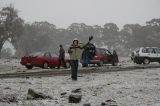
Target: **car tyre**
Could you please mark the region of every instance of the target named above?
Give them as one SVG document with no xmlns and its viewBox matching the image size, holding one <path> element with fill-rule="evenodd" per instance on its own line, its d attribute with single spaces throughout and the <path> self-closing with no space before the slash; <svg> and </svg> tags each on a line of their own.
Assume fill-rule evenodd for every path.
<svg viewBox="0 0 160 106">
<path fill-rule="evenodd" d="M 136 64 L 142 64 L 142 62 L 138 61 L 137 60 Z"/>
<path fill-rule="evenodd" d="M 96 64 L 99 66 L 103 66 L 103 61 L 101 60 L 100 59 L 100 63 Z"/>
<path fill-rule="evenodd" d="M 88 67 L 88 64 L 82 64 L 82 67 Z"/>
<path fill-rule="evenodd" d="M 54 66 L 50 66 L 50 69 L 54 69 L 55 67 Z"/>
<path fill-rule="evenodd" d="M 31 65 L 27 65 L 25 66 L 28 70 L 33 68 L 33 66 Z"/>
<path fill-rule="evenodd" d="M 48 62 L 44 62 L 43 67 L 44 69 L 48 69 L 49 65 Z"/>
<path fill-rule="evenodd" d="M 118 62 L 114 62 L 113 61 L 112 66 L 118 66 Z"/>
<path fill-rule="evenodd" d="M 150 62 L 149 58 L 144 58 L 143 63 L 145 64 L 149 64 Z"/>
</svg>

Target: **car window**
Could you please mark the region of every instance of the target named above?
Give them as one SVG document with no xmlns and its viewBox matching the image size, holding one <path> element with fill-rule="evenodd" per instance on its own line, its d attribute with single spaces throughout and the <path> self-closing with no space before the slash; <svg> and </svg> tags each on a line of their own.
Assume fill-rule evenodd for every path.
<svg viewBox="0 0 160 106">
<path fill-rule="evenodd" d="M 31 53 L 30 56 L 44 56 L 44 53 L 42 52 L 38 52 L 34 53 Z"/>
<path fill-rule="evenodd" d="M 105 50 L 105 52 L 107 55 L 111 55 L 111 53 L 107 50 Z"/>
<path fill-rule="evenodd" d="M 99 54 L 101 54 L 101 50 L 100 49 L 96 49 L 96 53 Z"/>
<path fill-rule="evenodd" d="M 107 52 L 103 49 L 101 49 L 101 54 L 105 55 L 106 53 Z"/>
<path fill-rule="evenodd" d="M 96 49 L 96 53 L 99 54 L 100 54 L 107 55 L 105 54 L 111 55 L 111 54 L 108 50 L 102 49 Z"/>
<path fill-rule="evenodd" d="M 43 55 L 50 58 L 51 56 L 51 54 L 50 53 L 46 53 Z"/>
<path fill-rule="evenodd" d="M 160 48 L 155 48 L 155 52 L 159 54 L 160 54 Z"/>
<path fill-rule="evenodd" d="M 152 48 L 147 48 L 146 51 L 148 53 L 155 53 L 154 49 Z"/>
<path fill-rule="evenodd" d="M 56 54 L 52 53 L 51 52 L 51 57 L 58 57 Z"/>
</svg>

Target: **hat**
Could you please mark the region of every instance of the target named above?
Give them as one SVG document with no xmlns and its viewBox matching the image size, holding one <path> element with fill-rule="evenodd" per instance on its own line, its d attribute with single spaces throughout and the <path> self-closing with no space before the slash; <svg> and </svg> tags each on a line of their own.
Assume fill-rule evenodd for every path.
<svg viewBox="0 0 160 106">
<path fill-rule="evenodd" d="M 74 38 L 73 41 L 78 41 L 78 39 L 76 38 Z"/>
</svg>

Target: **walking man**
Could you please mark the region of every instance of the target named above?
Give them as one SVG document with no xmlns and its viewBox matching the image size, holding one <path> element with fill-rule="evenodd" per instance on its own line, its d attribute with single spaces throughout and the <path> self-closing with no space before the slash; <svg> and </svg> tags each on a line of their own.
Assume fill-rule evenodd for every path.
<svg viewBox="0 0 160 106">
<path fill-rule="evenodd" d="M 61 65 L 63 62 L 63 64 L 66 69 L 65 56 L 65 50 L 64 50 L 62 45 L 58 46 L 60 47 L 59 54 L 59 62 L 58 67 L 59 69 Z"/>
</svg>

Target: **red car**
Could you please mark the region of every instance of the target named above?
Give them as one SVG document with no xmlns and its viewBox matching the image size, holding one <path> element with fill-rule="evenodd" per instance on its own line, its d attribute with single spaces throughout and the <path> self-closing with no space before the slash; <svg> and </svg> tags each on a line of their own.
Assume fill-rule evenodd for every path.
<svg viewBox="0 0 160 106">
<path fill-rule="evenodd" d="M 109 50 L 108 50 L 104 48 L 96 48 L 96 50 L 94 56 L 89 60 L 89 64 L 97 64 L 98 66 L 102 66 L 104 64 L 112 64 L 114 66 L 118 65 L 119 59 L 118 61 L 118 56 L 115 50 L 112 54 Z M 83 60 L 81 60 L 82 66 L 85 66 L 83 67 L 88 66 L 88 64 L 84 64 Z"/>
<path fill-rule="evenodd" d="M 20 63 L 26 67 L 28 69 L 32 69 L 34 67 L 49 68 L 47 67 L 54 68 L 58 66 L 58 55 L 55 54 L 51 52 L 35 52 L 37 53 L 33 53 L 28 56 L 25 56 L 21 58 L 21 62 Z M 70 63 L 69 59 L 65 59 L 66 65 L 68 69 L 70 67 Z M 63 64 L 62 65 L 63 67 Z"/>
</svg>

